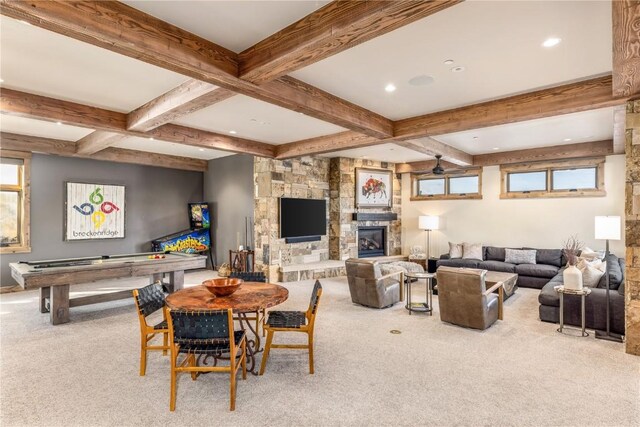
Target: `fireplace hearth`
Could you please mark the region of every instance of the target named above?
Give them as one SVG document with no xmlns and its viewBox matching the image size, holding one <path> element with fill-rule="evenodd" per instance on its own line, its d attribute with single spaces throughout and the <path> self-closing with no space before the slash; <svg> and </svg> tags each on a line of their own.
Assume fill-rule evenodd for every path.
<svg viewBox="0 0 640 427">
<path fill-rule="evenodd" d="M 358 227 L 358 257 L 360 258 L 380 256 L 386 256 L 386 227 L 382 226 L 364 226 L 362 227 Z"/>
</svg>

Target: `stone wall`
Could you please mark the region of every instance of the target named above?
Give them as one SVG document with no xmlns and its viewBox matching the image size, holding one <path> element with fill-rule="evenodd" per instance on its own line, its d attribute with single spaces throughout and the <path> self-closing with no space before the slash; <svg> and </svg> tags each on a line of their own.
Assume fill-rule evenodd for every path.
<svg viewBox="0 0 640 427">
<path fill-rule="evenodd" d="M 357 258 L 358 251 L 357 244 L 357 232 L 358 226 L 387 226 L 387 255 L 400 255 L 402 250 L 401 239 L 401 224 L 400 220 L 401 208 L 401 183 L 393 173 L 393 202 L 391 212 L 398 213 L 398 220 L 390 222 L 386 221 L 355 221 L 351 218 L 356 211 L 355 198 L 355 184 L 356 168 L 363 168 L 395 170 L 395 164 L 362 159 L 340 158 L 332 158 L 330 166 L 330 191 L 331 195 L 330 208 L 330 237 L 329 242 L 330 258 L 336 260 L 344 260 L 351 257 Z M 389 212 L 389 208 L 367 208 L 360 211 L 370 213 Z"/>
<path fill-rule="evenodd" d="M 329 159 L 318 157 L 305 157 L 288 160 L 278 160 L 255 157 L 254 164 L 255 194 L 255 225 L 254 229 L 255 237 L 256 264 L 269 266 L 274 265 L 283 266 L 324 261 L 329 260 L 329 235 L 322 236 L 320 241 L 290 244 L 285 243 L 285 239 L 280 239 L 279 220 L 279 197 L 323 199 L 329 201 Z"/>
<path fill-rule="evenodd" d="M 640 100 L 627 103 L 626 122 L 626 139 L 625 143 L 626 161 L 626 204 L 625 211 L 626 215 L 625 224 L 626 253 L 625 290 L 625 306 L 626 320 L 625 324 L 626 344 L 626 352 L 635 355 L 640 355 Z"/>
</svg>

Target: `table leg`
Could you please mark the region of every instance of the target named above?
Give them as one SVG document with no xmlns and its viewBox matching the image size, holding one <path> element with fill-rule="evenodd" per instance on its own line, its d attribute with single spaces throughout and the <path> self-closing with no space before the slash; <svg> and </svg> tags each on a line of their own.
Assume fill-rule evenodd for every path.
<svg viewBox="0 0 640 427">
<path fill-rule="evenodd" d="M 433 280 L 432 278 L 428 278 L 427 280 L 426 278 L 427 284 L 427 292 L 429 304 L 429 315 L 432 316 L 433 314 Z"/>
<path fill-rule="evenodd" d="M 412 301 L 412 297 L 411 293 L 412 285 L 409 278 L 409 280 L 407 282 L 407 307 L 411 316 L 412 312 L 412 307 L 411 305 Z"/>
<path fill-rule="evenodd" d="M 585 319 L 585 299 L 586 295 L 582 293 L 581 298 L 581 321 L 582 333 L 582 337 L 587 336 L 585 332 L 585 328 L 586 324 Z"/>
<path fill-rule="evenodd" d="M 169 273 L 169 279 L 171 287 L 171 292 L 175 292 L 184 288 L 184 271 L 175 271 Z"/>
<path fill-rule="evenodd" d="M 155 283 L 159 281 L 161 282 L 163 280 L 164 274 L 162 273 L 154 273 L 152 277 L 152 283 Z"/>
<path fill-rule="evenodd" d="M 53 286 L 50 291 L 50 320 L 53 325 L 55 325 L 69 322 L 69 284 L 65 285 Z"/>
<path fill-rule="evenodd" d="M 39 303 L 40 313 L 45 313 L 49 312 L 49 310 L 46 306 L 46 300 L 50 298 L 50 287 L 41 287 L 39 290 L 40 295 L 39 298 Z"/>
<path fill-rule="evenodd" d="M 256 361 L 256 354 L 262 352 L 263 350 L 260 346 L 261 344 L 259 331 L 253 329 L 251 322 L 247 318 L 246 313 L 239 313 L 237 320 L 239 321 L 240 327 L 243 330 L 247 333 L 246 337 L 247 365 L 247 370 L 253 374 L 258 376 L 258 367 Z M 253 339 L 248 335 L 249 330 L 253 335 Z"/>
<path fill-rule="evenodd" d="M 503 320 L 503 312 L 504 292 L 504 287 L 502 286 L 498 288 L 499 300 L 498 314 L 498 318 L 499 320 Z"/>
<path fill-rule="evenodd" d="M 563 293 L 560 293 L 560 299 L 559 314 L 559 318 L 560 326 L 558 330 L 560 332 L 564 331 L 563 330 L 563 319 L 564 315 L 563 304 L 564 306 L 563 299 Z"/>
</svg>

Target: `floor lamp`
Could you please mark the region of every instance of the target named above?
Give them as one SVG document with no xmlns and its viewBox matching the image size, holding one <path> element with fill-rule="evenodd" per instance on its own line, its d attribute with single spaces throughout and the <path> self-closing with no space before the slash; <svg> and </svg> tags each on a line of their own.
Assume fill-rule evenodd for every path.
<svg viewBox="0 0 640 427">
<path fill-rule="evenodd" d="M 595 239 L 602 240 L 606 240 L 605 262 L 609 262 L 609 240 L 621 240 L 621 218 L 618 216 L 595 216 Z M 595 330 L 595 338 L 618 342 L 623 342 L 622 335 L 611 333 L 610 328 L 610 288 L 609 265 L 605 269 L 606 295 L 606 331 Z"/>
<path fill-rule="evenodd" d="M 419 229 L 426 230 L 426 238 L 427 244 L 426 248 L 427 250 L 427 262 L 426 260 L 427 265 L 430 258 L 430 234 L 432 230 L 439 230 L 439 217 L 432 215 L 426 215 L 424 216 L 419 216 L 419 223 L 418 225 Z"/>
</svg>

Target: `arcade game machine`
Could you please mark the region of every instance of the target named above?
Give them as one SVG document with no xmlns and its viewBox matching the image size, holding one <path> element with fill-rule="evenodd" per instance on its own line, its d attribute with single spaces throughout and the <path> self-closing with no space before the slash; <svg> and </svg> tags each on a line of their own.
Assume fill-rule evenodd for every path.
<svg viewBox="0 0 640 427">
<path fill-rule="evenodd" d="M 210 218 L 209 207 L 207 203 L 188 203 L 190 225 L 190 229 L 159 238 L 151 242 L 153 252 L 167 252 L 165 251 L 190 253 L 188 254 L 198 253 L 202 254 L 206 252 L 213 267 L 213 262 L 211 253 Z"/>
</svg>

